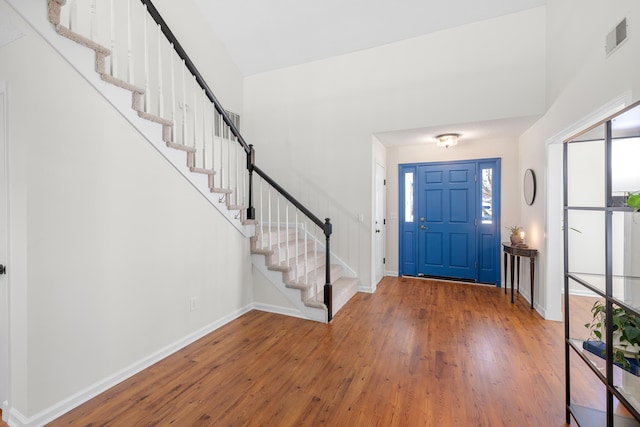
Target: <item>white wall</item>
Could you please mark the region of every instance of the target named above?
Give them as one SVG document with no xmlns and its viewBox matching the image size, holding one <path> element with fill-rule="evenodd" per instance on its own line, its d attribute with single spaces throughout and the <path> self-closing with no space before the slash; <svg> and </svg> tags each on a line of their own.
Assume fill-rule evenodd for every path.
<svg viewBox="0 0 640 427">
<path fill-rule="evenodd" d="M 373 288 L 371 275 L 372 213 L 372 134 L 385 131 L 534 115 L 544 112 L 544 7 L 522 12 L 371 49 L 248 77 L 245 81 L 245 136 L 256 146 L 258 163 L 304 202 L 320 209 L 316 214 L 321 217 L 337 214 L 334 231 L 339 242 L 332 247 L 358 274 L 363 286 Z M 366 218 L 362 224 L 356 221 L 360 213 Z M 387 178 L 396 173 L 387 167 Z"/>
<path fill-rule="evenodd" d="M 226 221 L 187 181 L 60 57 L 14 13 L 4 0 L 0 0 L 0 13 L 7 14 L 27 35 L 0 49 L 0 81 L 7 81 L 10 200 L 10 310 L 12 378 L 11 415 L 28 421 L 47 416 L 91 392 L 136 365 L 202 331 L 220 324 L 245 310 L 252 303 L 252 279 L 248 240 Z M 234 74 L 228 58 L 211 49 L 230 84 L 223 96 L 240 114 L 242 106 L 241 78 Z M 190 298 L 196 298 L 196 311 L 190 311 Z M 173 6 L 173 13 L 185 11 L 182 4 Z M 198 22 L 183 14 L 185 24 Z"/>
<path fill-rule="evenodd" d="M 501 223 L 500 232 L 502 236 L 501 242 L 507 240 L 509 233 L 505 227 L 519 224 L 519 202 L 522 198 L 522 181 L 518 174 L 518 139 L 500 139 L 502 140 L 475 141 L 469 144 L 462 141 L 457 146 L 446 149 L 440 148 L 433 143 L 409 146 L 392 147 L 387 149 L 387 167 L 388 171 L 387 200 L 388 235 L 387 246 L 387 269 L 398 274 L 398 258 L 399 254 L 398 243 L 399 238 L 398 234 L 399 226 L 398 214 L 399 210 L 398 179 L 398 165 L 411 163 L 466 160 L 484 158 L 501 158 Z M 528 293 L 528 288 L 521 291 Z"/>
<path fill-rule="evenodd" d="M 560 300 L 560 290 L 562 286 L 562 276 L 557 274 L 546 277 L 548 264 L 562 258 L 562 249 L 558 244 L 547 245 L 548 240 L 555 238 L 562 229 L 555 216 L 561 216 L 561 211 L 546 214 L 547 202 L 557 206 L 557 200 L 561 195 L 561 175 L 547 170 L 547 163 L 556 168 L 560 165 L 556 157 L 548 163 L 547 144 L 568 137 L 590 123 L 584 122 L 587 116 L 597 117 L 600 110 L 605 111 L 608 106 L 618 105 L 615 99 L 640 100 L 640 40 L 638 36 L 640 17 L 640 3 L 634 0 L 616 0 L 604 3 L 596 0 L 561 0 L 547 3 L 547 49 L 548 109 L 546 114 L 520 138 L 520 175 L 527 168 L 546 172 L 539 174 L 540 203 L 536 202 L 530 207 L 521 202 L 521 214 L 523 225 L 530 231 L 531 243 L 542 250 L 539 256 L 539 277 L 545 278 L 538 300 L 548 308 L 547 317 L 561 319 Z M 605 35 L 626 16 L 628 18 L 629 38 L 613 55 L 607 58 L 604 51 Z M 550 148 L 551 155 L 557 156 L 561 151 Z M 547 182 L 547 176 L 554 176 L 554 182 Z"/>
</svg>

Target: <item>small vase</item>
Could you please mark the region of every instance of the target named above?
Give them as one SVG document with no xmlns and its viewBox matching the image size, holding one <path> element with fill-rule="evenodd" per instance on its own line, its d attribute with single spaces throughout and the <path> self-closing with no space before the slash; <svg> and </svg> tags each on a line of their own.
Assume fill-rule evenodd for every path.
<svg viewBox="0 0 640 427">
<path fill-rule="evenodd" d="M 511 235 L 510 236 L 510 240 L 512 245 L 521 244 L 523 243 L 523 240 L 519 235 L 513 234 Z"/>
</svg>

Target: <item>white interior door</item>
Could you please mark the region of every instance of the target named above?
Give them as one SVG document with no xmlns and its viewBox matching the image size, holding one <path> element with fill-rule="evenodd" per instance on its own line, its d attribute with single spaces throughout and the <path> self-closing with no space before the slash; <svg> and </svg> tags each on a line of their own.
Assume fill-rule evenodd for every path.
<svg viewBox="0 0 640 427">
<path fill-rule="evenodd" d="M 385 167 L 377 163 L 376 162 L 375 179 L 375 235 L 374 239 L 375 251 L 375 282 L 376 284 L 381 280 L 384 275 L 385 253 L 385 220 L 384 216 L 385 208 Z"/>
<path fill-rule="evenodd" d="M 0 263 L 3 269 L 0 273 L 4 273 L 4 267 L 6 266 L 8 257 L 8 212 L 7 195 L 8 191 L 7 174 L 6 137 L 6 91 L 4 82 L 0 82 Z M 3 418 L 7 419 L 8 413 L 9 389 L 9 300 L 8 279 L 6 274 L 0 274 L 0 407 L 3 411 Z"/>
</svg>

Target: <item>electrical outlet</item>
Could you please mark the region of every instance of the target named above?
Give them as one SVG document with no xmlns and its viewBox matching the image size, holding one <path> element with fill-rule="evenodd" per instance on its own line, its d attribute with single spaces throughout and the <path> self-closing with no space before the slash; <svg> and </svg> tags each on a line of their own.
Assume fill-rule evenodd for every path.
<svg viewBox="0 0 640 427">
<path fill-rule="evenodd" d="M 197 308 L 197 301 L 196 297 L 191 297 L 190 300 L 190 311 L 195 311 Z"/>
</svg>

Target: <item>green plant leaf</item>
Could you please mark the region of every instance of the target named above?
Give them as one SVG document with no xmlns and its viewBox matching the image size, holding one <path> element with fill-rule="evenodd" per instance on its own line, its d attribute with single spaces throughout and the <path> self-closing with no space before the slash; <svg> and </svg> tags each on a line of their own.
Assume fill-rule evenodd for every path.
<svg viewBox="0 0 640 427">
<path fill-rule="evenodd" d="M 624 334 L 629 342 L 633 343 L 638 341 L 638 337 L 640 337 L 640 329 L 634 326 L 626 326 L 624 329 Z"/>
<path fill-rule="evenodd" d="M 627 206 L 630 207 L 634 208 L 636 211 L 640 209 L 640 193 L 636 193 L 638 194 L 632 194 L 628 196 L 627 202 Z"/>
</svg>

